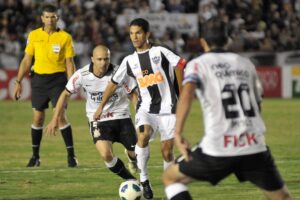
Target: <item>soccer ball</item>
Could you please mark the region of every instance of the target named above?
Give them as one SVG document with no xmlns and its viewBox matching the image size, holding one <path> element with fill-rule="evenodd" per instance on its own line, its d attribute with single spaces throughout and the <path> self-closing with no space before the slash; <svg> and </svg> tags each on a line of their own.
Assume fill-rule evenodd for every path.
<svg viewBox="0 0 300 200">
<path fill-rule="evenodd" d="M 122 182 L 119 188 L 119 196 L 121 200 L 139 200 L 141 198 L 142 194 L 142 188 L 138 180 L 135 180 L 131 179 L 133 180 L 129 180 Z"/>
</svg>

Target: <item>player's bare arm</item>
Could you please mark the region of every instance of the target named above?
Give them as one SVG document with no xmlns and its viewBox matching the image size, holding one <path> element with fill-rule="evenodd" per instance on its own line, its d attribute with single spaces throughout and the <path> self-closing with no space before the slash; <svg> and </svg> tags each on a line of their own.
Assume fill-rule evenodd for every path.
<svg viewBox="0 0 300 200">
<path fill-rule="evenodd" d="M 75 67 L 74 61 L 72 57 L 70 58 L 66 58 L 66 71 L 68 79 L 72 76 L 75 71 L 76 68 Z"/>
<path fill-rule="evenodd" d="M 130 97 L 128 97 L 132 104 L 132 106 L 133 104 L 135 109 L 137 104 L 138 98 L 138 93 L 135 89 L 129 96 Z"/>
<path fill-rule="evenodd" d="M 118 86 L 118 85 L 110 81 L 109 82 L 107 86 L 103 95 L 102 100 L 93 116 L 94 120 L 96 120 L 100 119 L 102 112 L 103 109 L 109 99 L 116 90 Z"/>
<path fill-rule="evenodd" d="M 61 117 L 62 112 L 69 99 L 69 98 L 71 95 L 71 93 L 70 93 L 65 89 L 61 94 L 59 98 L 55 108 L 54 111 L 53 116 L 51 120 L 47 126 L 46 129 L 46 134 L 49 135 L 55 135 L 55 133 L 58 127 L 58 123 L 59 117 Z"/>
<path fill-rule="evenodd" d="M 20 97 L 22 90 L 21 82 L 26 74 L 28 73 L 32 64 L 32 60 L 33 56 L 26 53 L 25 54 L 20 64 L 20 65 L 17 77 L 14 88 L 14 92 L 13 95 L 15 100 L 18 100 Z"/>
<path fill-rule="evenodd" d="M 193 83 L 188 83 L 183 86 L 181 94 L 177 104 L 176 118 L 175 135 L 175 142 L 180 152 L 183 156 L 186 161 L 190 160 L 191 159 L 189 153 L 190 153 L 188 141 L 183 137 L 183 131 L 186 120 L 191 107 L 194 96 L 194 92 L 197 86 Z"/>
</svg>

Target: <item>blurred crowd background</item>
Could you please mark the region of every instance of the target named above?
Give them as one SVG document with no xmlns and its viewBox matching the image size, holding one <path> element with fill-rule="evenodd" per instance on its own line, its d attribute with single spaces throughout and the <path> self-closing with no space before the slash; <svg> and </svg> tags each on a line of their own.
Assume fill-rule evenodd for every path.
<svg viewBox="0 0 300 200">
<path fill-rule="evenodd" d="M 76 59 L 77 65 L 80 65 L 79 61 L 80 57 L 89 57 L 91 52 L 92 47 L 98 44 L 106 44 L 112 51 L 123 52 L 133 51 L 126 26 L 127 21 L 121 20 L 128 15 L 135 15 L 149 13 L 165 13 L 194 14 L 197 18 L 197 34 L 192 34 L 182 33 L 175 29 L 170 28 L 163 34 L 153 34 L 151 38 L 153 42 L 166 45 L 170 48 L 179 53 L 194 53 L 199 51 L 198 42 L 198 37 L 201 36 L 201 29 L 204 23 L 212 17 L 217 16 L 223 19 L 228 25 L 229 34 L 231 38 L 229 49 L 235 52 L 276 52 L 300 50 L 300 0 L 47 0 L 0 0 L 0 53 L 5 54 L 5 58 L 9 60 L 9 56 L 20 59 L 23 55 L 27 37 L 30 31 L 41 26 L 40 14 L 41 6 L 45 3 L 51 3 L 59 6 L 59 27 L 64 29 L 72 35 L 77 55 Z M 0 59 L 0 68 L 5 65 Z"/>
</svg>

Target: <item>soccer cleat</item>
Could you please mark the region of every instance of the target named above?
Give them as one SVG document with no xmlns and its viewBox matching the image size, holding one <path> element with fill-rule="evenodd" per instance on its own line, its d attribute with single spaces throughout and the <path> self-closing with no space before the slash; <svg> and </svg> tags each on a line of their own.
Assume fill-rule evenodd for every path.
<svg viewBox="0 0 300 200">
<path fill-rule="evenodd" d="M 153 197 L 153 192 L 151 186 L 149 182 L 149 180 L 145 180 L 147 181 L 141 182 L 141 184 L 143 188 L 143 195 L 145 199 L 152 199 Z"/>
<path fill-rule="evenodd" d="M 73 167 L 71 168 L 76 167 L 77 167 L 78 163 L 78 159 L 77 161 L 76 157 L 68 156 L 68 167 Z"/>
<path fill-rule="evenodd" d="M 35 156 L 31 157 L 27 165 L 27 167 L 39 167 L 40 165 L 40 161 L 39 157 L 33 157 Z"/>
<path fill-rule="evenodd" d="M 140 171 L 137 166 L 137 164 L 136 160 L 132 160 L 129 156 L 127 151 L 125 148 L 125 152 L 124 150 L 126 157 L 127 155 L 128 161 L 129 161 L 127 165 L 129 170 L 131 174 L 139 173 Z"/>
<path fill-rule="evenodd" d="M 139 172 L 139 170 L 137 166 L 137 163 L 134 161 L 129 161 L 128 164 L 128 169 L 131 174 L 135 174 L 135 173 Z"/>
</svg>

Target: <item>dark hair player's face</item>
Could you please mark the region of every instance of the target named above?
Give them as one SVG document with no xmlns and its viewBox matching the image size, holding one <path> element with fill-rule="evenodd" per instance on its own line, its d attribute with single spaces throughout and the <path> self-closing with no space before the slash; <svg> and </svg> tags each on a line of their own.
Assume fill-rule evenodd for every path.
<svg viewBox="0 0 300 200">
<path fill-rule="evenodd" d="M 147 44 L 150 32 L 146 32 L 139 26 L 133 25 L 131 26 L 130 27 L 130 38 L 133 45 L 136 49 L 144 49 Z"/>
</svg>

